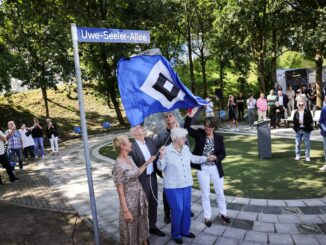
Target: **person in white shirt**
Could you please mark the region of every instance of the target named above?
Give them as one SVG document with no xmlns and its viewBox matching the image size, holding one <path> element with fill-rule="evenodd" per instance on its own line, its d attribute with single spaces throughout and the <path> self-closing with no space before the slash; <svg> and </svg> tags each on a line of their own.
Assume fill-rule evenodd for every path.
<svg viewBox="0 0 326 245">
<path fill-rule="evenodd" d="M 253 94 L 249 94 L 247 101 L 248 117 L 249 128 L 250 130 L 253 126 L 255 119 L 255 113 L 256 103 L 256 99 L 253 98 Z"/>
<path fill-rule="evenodd" d="M 289 86 L 287 91 L 286 93 L 288 100 L 287 108 L 288 110 L 288 115 L 292 115 L 291 114 L 294 109 L 295 95 L 294 89 L 293 91 L 292 86 Z"/>
<path fill-rule="evenodd" d="M 35 156 L 35 144 L 31 134 L 32 134 L 31 130 L 28 129 L 25 124 L 22 124 L 21 127 L 20 131 L 23 147 L 23 154 L 26 160 L 28 157 L 29 154 L 31 158 L 34 158 Z"/>
<path fill-rule="evenodd" d="M 157 217 L 157 209 L 158 205 L 157 201 L 158 189 L 156 173 L 156 167 L 154 167 L 154 162 L 149 163 L 145 171 L 139 176 L 139 180 L 142 186 L 147 198 L 148 204 L 149 232 L 152 234 L 159 236 L 165 236 L 165 233 L 158 229 L 156 225 Z M 132 150 L 130 154 L 133 160 L 139 168 L 144 162 L 148 161 L 151 157 L 156 155 L 156 142 L 150 137 L 146 137 L 146 131 L 142 126 L 137 126 L 130 129 L 130 132 L 135 141 L 132 142 Z"/>
<path fill-rule="evenodd" d="M 206 113 L 206 117 L 214 117 L 214 113 L 213 108 L 213 106 L 214 108 L 213 103 L 210 99 L 211 98 L 206 98 L 206 101 L 208 101 L 208 104 L 204 107 L 206 107 L 205 111 Z"/>
</svg>

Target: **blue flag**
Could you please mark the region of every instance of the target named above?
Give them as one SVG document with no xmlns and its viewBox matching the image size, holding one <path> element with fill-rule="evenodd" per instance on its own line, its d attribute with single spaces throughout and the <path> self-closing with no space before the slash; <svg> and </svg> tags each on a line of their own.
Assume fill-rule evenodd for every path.
<svg viewBox="0 0 326 245">
<path fill-rule="evenodd" d="M 164 57 L 160 55 L 142 55 L 129 58 L 121 58 L 118 64 L 118 83 L 121 97 L 126 113 L 126 114 L 131 126 L 135 126 L 141 124 L 144 120 L 146 116 L 159 112 L 167 112 L 179 108 L 192 108 L 207 104 L 207 101 L 199 97 L 193 95 L 189 89 L 181 82 L 178 76 Z"/>
</svg>

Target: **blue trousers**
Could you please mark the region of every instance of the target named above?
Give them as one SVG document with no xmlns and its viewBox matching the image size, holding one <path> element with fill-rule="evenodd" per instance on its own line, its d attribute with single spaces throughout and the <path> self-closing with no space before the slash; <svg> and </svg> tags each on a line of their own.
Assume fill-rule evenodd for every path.
<svg viewBox="0 0 326 245">
<path fill-rule="evenodd" d="M 43 158 L 44 154 L 43 138 L 44 137 L 35 137 L 37 138 L 33 138 L 35 145 L 35 157 L 39 157 L 38 156 L 39 149 L 41 151 L 41 155 Z"/>
<path fill-rule="evenodd" d="M 181 236 L 185 236 L 189 235 L 190 231 L 191 221 L 191 193 L 192 187 L 191 186 L 183 188 L 168 189 L 164 189 L 169 205 L 171 209 L 171 232 L 172 238 L 181 238 Z"/>
</svg>

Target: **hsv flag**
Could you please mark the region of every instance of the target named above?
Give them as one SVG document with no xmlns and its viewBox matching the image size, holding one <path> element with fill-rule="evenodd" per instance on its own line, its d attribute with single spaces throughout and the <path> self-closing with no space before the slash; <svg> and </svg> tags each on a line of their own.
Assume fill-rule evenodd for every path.
<svg viewBox="0 0 326 245">
<path fill-rule="evenodd" d="M 141 124 L 144 120 L 146 116 L 159 112 L 167 112 L 179 108 L 193 108 L 199 106 L 206 105 L 207 101 L 199 97 L 193 95 L 189 89 L 181 82 L 178 76 L 164 57 L 160 55 L 142 55 L 129 58 L 121 58 L 118 64 L 118 84 L 121 97 L 127 116 L 131 126 L 135 126 Z"/>
</svg>

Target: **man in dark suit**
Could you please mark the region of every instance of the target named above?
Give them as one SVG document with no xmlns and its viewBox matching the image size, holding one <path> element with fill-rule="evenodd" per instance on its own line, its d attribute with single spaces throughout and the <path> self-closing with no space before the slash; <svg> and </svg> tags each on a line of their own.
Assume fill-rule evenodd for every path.
<svg viewBox="0 0 326 245">
<path fill-rule="evenodd" d="M 158 205 L 157 201 L 158 189 L 156 173 L 154 163 L 150 163 L 145 171 L 139 176 L 139 180 L 147 197 L 148 205 L 149 228 L 149 232 L 158 236 L 165 236 L 165 233 L 159 230 L 156 225 L 157 217 L 157 209 Z M 136 165 L 139 167 L 145 162 L 152 156 L 156 155 L 156 144 L 152 138 L 146 136 L 146 132 L 144 128 L 140 126 L 136 126 L 129 131 L 135 140 L 132 144 L 131 156 Z"/>
<path fill-rule="evenodd" d="M 285 93 L 284 95 L 282 90 L 278 90 L 277 93 L 277 100 L 275 101 L 279 102 L 279 105 L 285 107 L 283 108 L 287 108 L 288 100 L 288 98 L 286 94 Z"/>
</svg>

